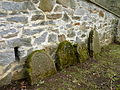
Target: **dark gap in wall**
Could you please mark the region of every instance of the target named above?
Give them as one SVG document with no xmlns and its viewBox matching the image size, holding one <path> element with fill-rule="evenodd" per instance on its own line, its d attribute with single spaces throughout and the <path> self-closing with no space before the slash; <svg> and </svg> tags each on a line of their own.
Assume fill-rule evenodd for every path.
<svg viewBox="0 0 120 90">
<path fill-rule="evenodd" d="M 89 55 L 92 59 L 93 57 L 93 50 L 91 50 L 91 47 L 93 46 L 91 46 L 93 42 L 93 30 L 91 30 L 89 34 L 88 43 L 88 49 Z"/>
<path fill-rule="evenodd" d="M 20 47 L 15 47 L 14 50 L 15 55 L 15 59 L 16 61 L 20 61 L 20 53 L 18 49 Z"/>
</svg>

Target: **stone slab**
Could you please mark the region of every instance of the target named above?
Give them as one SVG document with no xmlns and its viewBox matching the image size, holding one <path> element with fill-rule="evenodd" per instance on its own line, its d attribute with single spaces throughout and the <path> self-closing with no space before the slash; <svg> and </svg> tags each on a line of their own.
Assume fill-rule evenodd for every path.
<svg viewBox="0 0 120 90">
<path fill-rule="evenodd" d="M 43 50 L 38 50 L 36 51 L 35 51 L 29 55 L 27 60 L 26 63 L 27 68 L 26 69 L 26 74 L 28 74 L 29 78 L 28 76 L 28 81 L 29 81 L 31 85 L 39 83 L 40 81 L 41 80 L 52 75 L 56 73 L 56 70 L 55 65 L 51 57 Z"/>
</svg>

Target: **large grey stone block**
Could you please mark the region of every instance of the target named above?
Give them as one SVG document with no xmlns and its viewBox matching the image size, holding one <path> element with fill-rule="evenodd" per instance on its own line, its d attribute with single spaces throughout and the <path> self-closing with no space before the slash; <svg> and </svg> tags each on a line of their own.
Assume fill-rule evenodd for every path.
<svg viewBox="0 0 120 90">
<path fill-rule="evenodd" d="M 15 61 L 15 57 L 14 50 L 10 50 L 8 51 L 0 52 L 0 65 L 6 65 L 10 64 L 10 63 Z"/>
<path fill-rule="evenodd" d="M 0 34 L 1 36 L 4 35 L 11 33 L 14 34 L 14 33 L 18 33 L 19 31 L 17 29 L 11 28 L 13 29 L 1 30 L 0 29 Z"/>
<path fill-rule="evenodd" d="M 17 39 L 12 39 L 7 41 L 8 47 L 14 48 L 14 47 L 27 46 L 31 46 L 31 38 L 15 38 Z"/>
<path fill-rule="evenodd" d="M 56 42 L 57 40 L 57 35 L 52 33 L 53 34 L 50 34 L 48 38 L 48 42 Z"/>
<path fill-rule="evenodd" d="M 34 43 L 39 44 L 40 44 L 44 42 L 45 42 L 46 38 L 48 34 L 48 32 L 44 32 L 41 36 L 35 39 Z"/>
<path fill-rule="evenodd" d="M 30 10 L 35 10 L 36 9 L 32 2 L 15 2 L 9 1 L 11 2 L 0 2 L 0 3 L 2 7 L 1 9 L 8 11 L 26 11 L 27 9 Z"/>
<path fill-rule="evenodd" d="M 16 17 L 7 18 L 7 21 L 12 22 L 13 22 L 20 23 L 18 22 L 23 23 L 27 23 L 28 21 L 28 17 L 21 16 L 19 17 L 20 16 Z"/>
<path fill-rule="evenodd" d="M 36 29 L 32 30 L 28 29 L 23 30 L 23 34 L 28 35 L 32 35 L 40 33 L 44 30 L 40 28 L 41 29 Z"/>
</svg>

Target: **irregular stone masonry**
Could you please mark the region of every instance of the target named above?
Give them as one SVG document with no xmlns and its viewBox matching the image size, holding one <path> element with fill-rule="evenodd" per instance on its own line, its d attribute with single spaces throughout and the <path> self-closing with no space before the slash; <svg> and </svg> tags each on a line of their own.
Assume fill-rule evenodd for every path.
<svg viewBox="0 0 120 90">
<path fill-rule="evenodd" d="M 115 22 L 120 19 L 114 15 L 95 5 L 85 0 L 47 0 L 47 3 L 44 2 L 44 0 L 0 0 L 0 67 L 4 67 L 15 61 L 15 53 L 18 53 L 20 60 L 24 59 L 25 57 L 33 51 L 40 49 L 45 49 L 45 47 L 52 45 L 56 45 L 56 46 L 62 41 L 67 40 L 73 43 L 77 43 L 86 42 L 89 36 L 89 32 L 94 29 L 95 26 L 98 33 L 99 33 L 100 45 L 102 46 L 107 45 L 112 42 L 114 36 L 113 35 L 114 29 L 116 28 L 116 24 Z M 16 47 L 18 47 L 18 52 L 14 52 Z"/>
</svg>

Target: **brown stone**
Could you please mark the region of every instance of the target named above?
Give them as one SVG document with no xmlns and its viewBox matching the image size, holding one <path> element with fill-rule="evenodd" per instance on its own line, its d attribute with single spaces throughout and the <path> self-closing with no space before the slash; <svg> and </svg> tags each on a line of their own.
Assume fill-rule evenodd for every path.
<svg viewBox="0 0 120 90">
<path fill-rule="evenodd" d="M 48 12 L 52 11 L 54 5 L 52 0 L 40 0 L 39 8 L 45 12 Z"/>
<path fill-rule="evenodd" d="M 39 20 L 44 20 L 45 16 L 43 15 L 36 15 L 32 16 L 32 19 L 30 20 L 34 21 Z"/>
<path fill-rule="evenodd" d="M 49 19 L 58 19 L 62 17 L 62 14 L 48 14 L 46 17 Z"/>
<path fill-rule="evenodd" d="M 100 17 L 104 17 L 104 15 L 103 11 L 100 11 L 99 14 Z"/>
<path fill-rule="evenodd" d="M 66 40 L 66 38 L 64 34 L 60 35 L 58 35 L 58 38 L 59 42 L 62 42 Z"/>
</svg>

